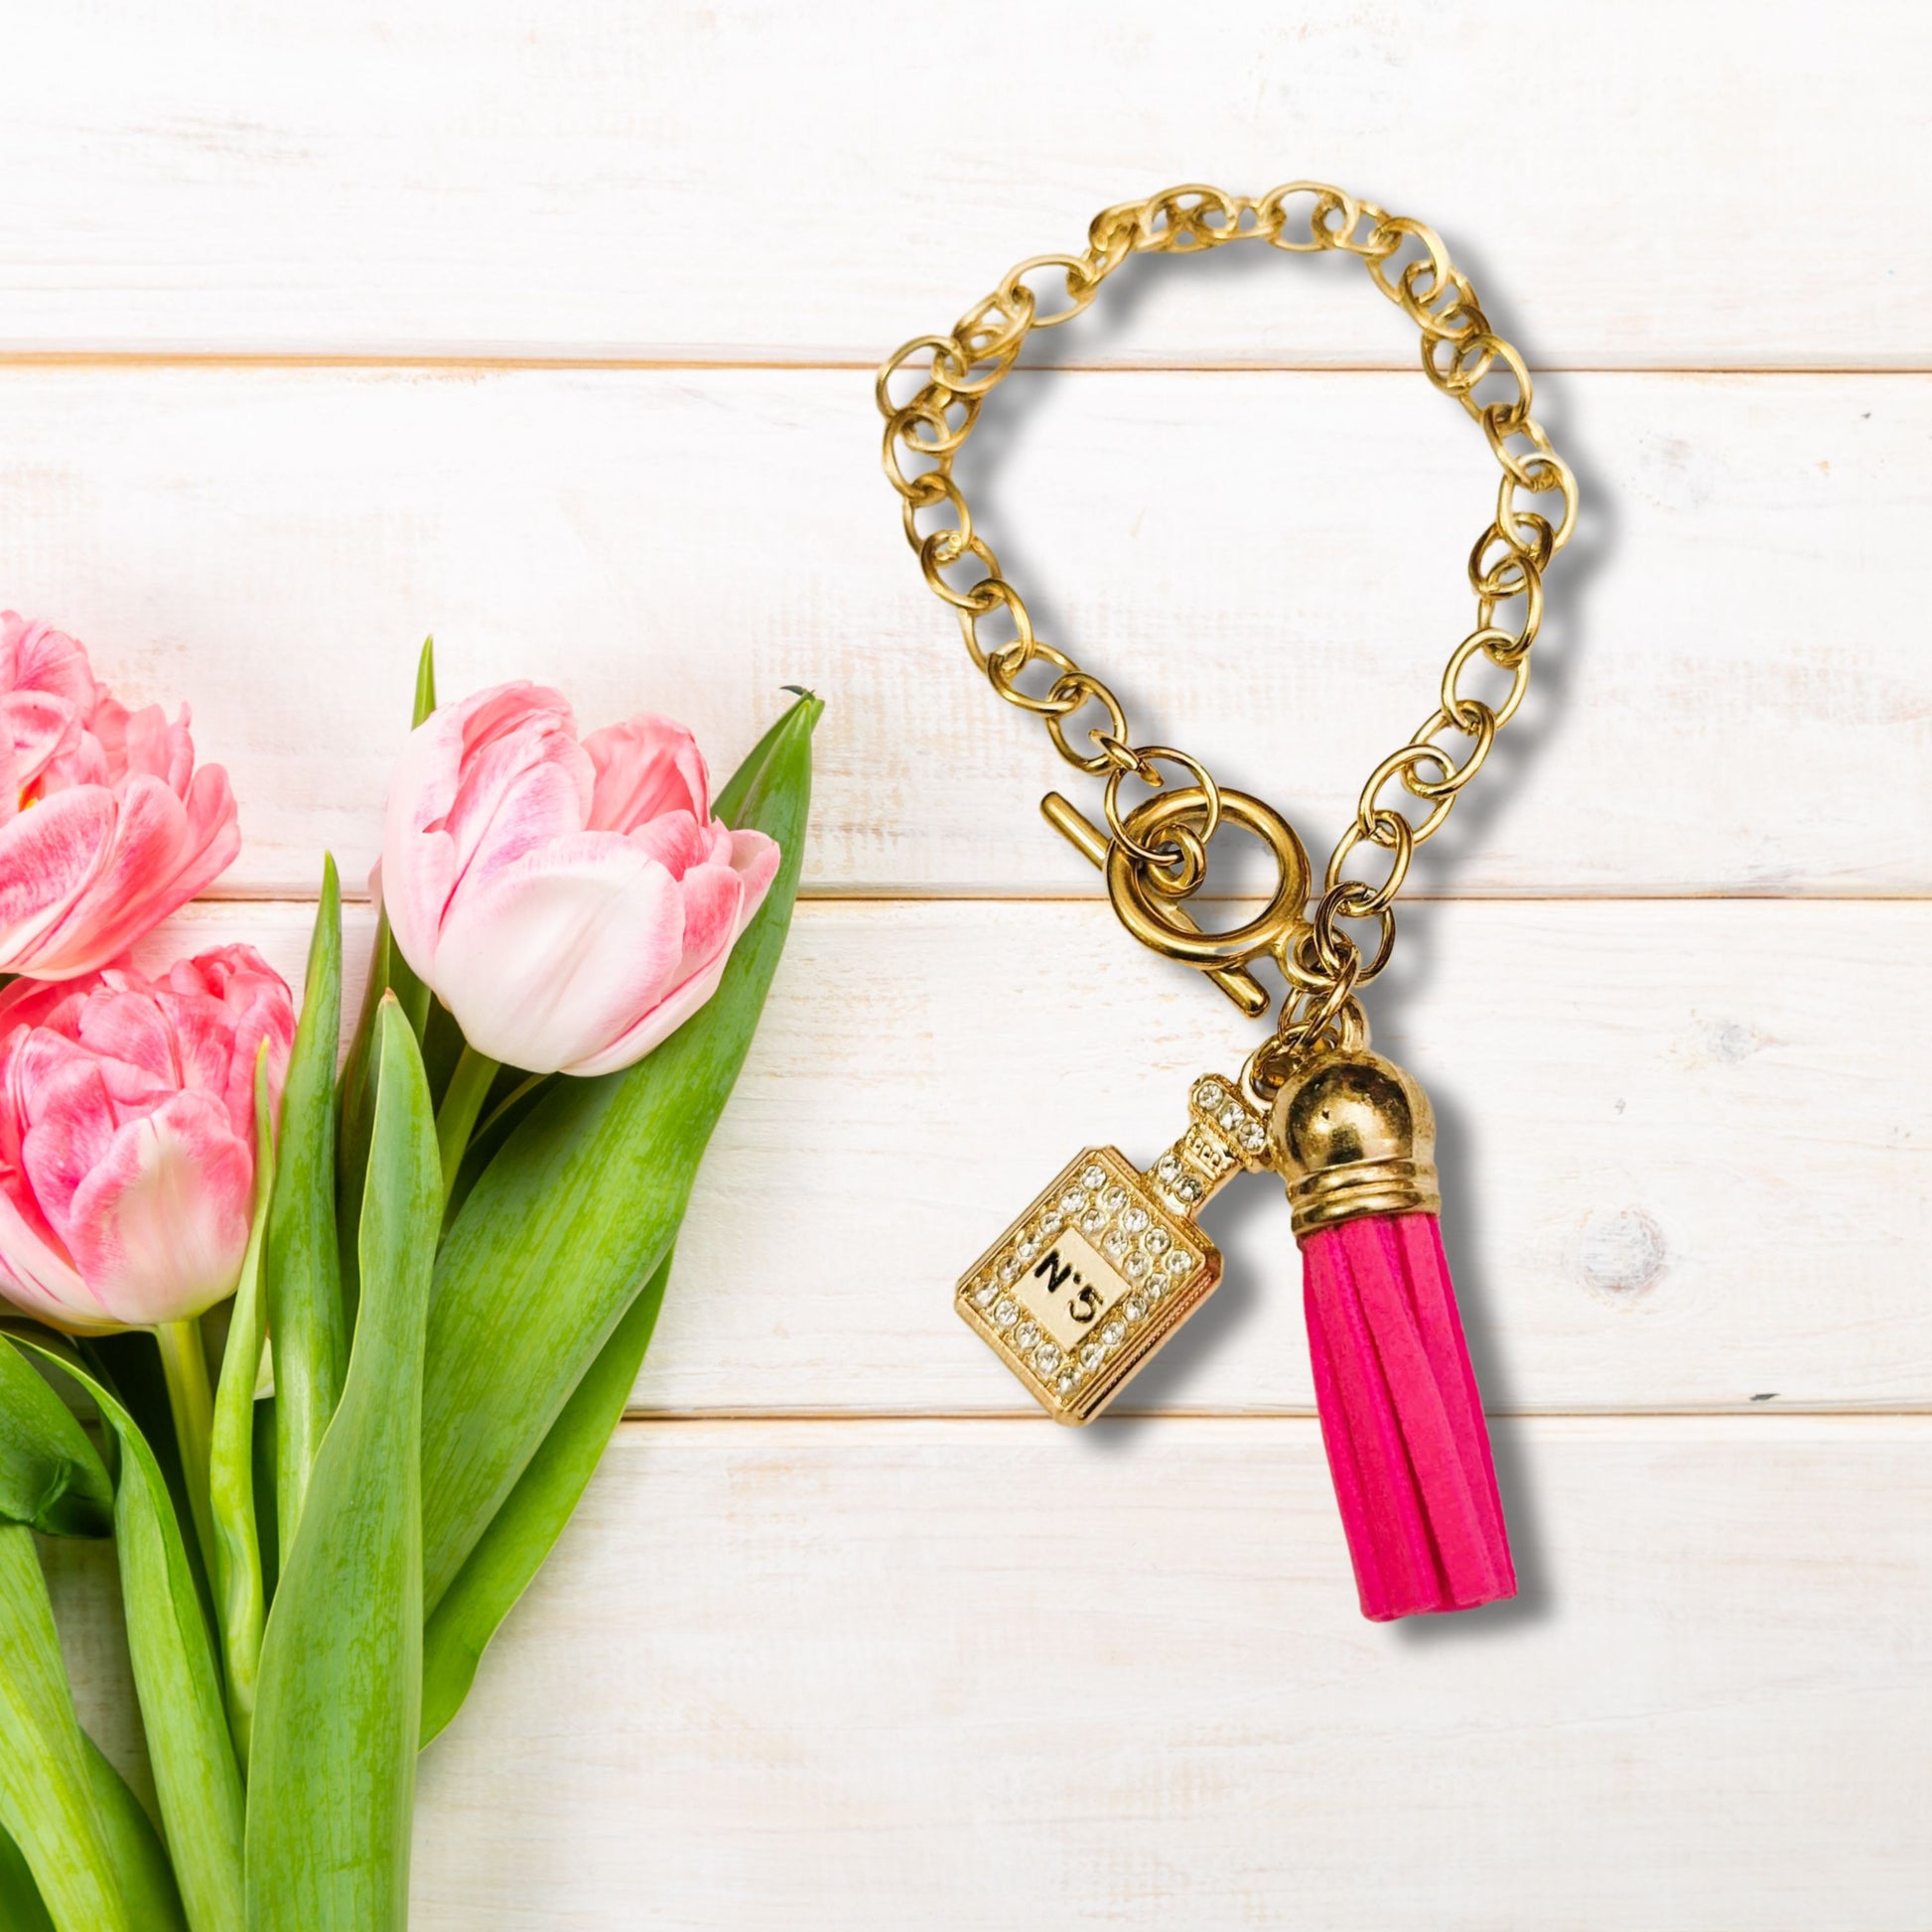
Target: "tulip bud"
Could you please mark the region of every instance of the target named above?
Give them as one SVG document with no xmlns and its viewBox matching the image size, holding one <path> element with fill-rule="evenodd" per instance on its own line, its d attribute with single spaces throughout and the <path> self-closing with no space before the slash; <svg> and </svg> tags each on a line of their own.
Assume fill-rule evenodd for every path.
<svg viewBox="0 0 1932 1932">
<path fill-rule="evenodd" d="M 252 948 L 235 944 L 178 962 L 157 980 L 123 966 L 53 986 L 18 980 L 0 995 L 0 1294 L 43 1321 L 75 1334 L 163 1324 L 194 1316 L 234 1291 L 247 1246 L 254 1181 L 254 1076 L 258 1047 L 266 1040 L 269 1089 L 278 1108 L 294 1031 L 290 989 Z"/>
<path fill-rule="evenodd" d="M 437 710 L 411 735 L 391 786 L 376 890 L 400 954 L 452 1013 L 476 1052 L 535 1073 L 601 1074 L 637 1061 L 712 997 L 734 943 L 758 909 L 778 868 L 778 847 L 760 832 L 732 830 L 710 812 L 707 767 L 689 731 L 668 719 L 643 714 L 580 740 L 569 705 L 557 692 L 515 682 Z"/>
<path fill-rule="evenodd" d="M 186 706 L 171 725 L 158 706 L 131 713 L 94 680 L 83 648 L 70 637 L 9 612 L 0 613 L 0 972 L 62 981 L 104 966 L 218 877 L 240 847 L 233 796 L 220 766 L 196 767 Z"/>
</svg>

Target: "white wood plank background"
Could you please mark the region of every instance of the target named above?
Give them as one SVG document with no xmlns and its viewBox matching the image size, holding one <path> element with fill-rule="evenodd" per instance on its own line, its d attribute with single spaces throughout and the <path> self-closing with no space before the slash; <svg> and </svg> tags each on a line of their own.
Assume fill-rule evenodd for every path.
<svg viewBox="0 0 1932 1932">
<path fill-rule="evenodd" d="M 1923 1258 L 1932 1248 L 1925 1167 L 1932 1140 L 1932 1040 L 1920 1019 L 1932 904 L 1756 900 L 1622 902 L 1447 903 L 1418 908 L 1406 932 L 1415 952 L 1387 985 L 1385 1041 L 1426 1075 L 1441 1118 L 1449 1240 L 1491 1406 L 1545 1412 L 1932 1407 L 1932 1316 Z M 666 1415 L 1018 1413 L 1029 1400 L 953 1314 L 951 1282 L 1081 1146 L 1110 1143 L 1150 1160 L 1178 1132 L 1190 1079 L 1227 1058 L 1237 1035 L 1218 994 L 1123 944 L 1106 907 L 1077 902 L 807 901 L 750 1062 L 702 1170 L 674 1280 L 637 1391 L 638 1412 Z M 1256 1177 L 1223 1194 L 1206 1221 L 1229 1263 L 1213 1304 L 1121 1400 L 1127 1409 L 1224 1414 L 1312 1409 L 1296 1257 L 1279 1183 Z M 156 960 L 245 934 L 293 981 L 307 949 L 310 906 L 210 904 L 168 926 L 144 951 Z M 1827 1001 L 1789 963 L 1837 946 L 1862 961 L 1857 1006 Z M 373 918 L 350 908 L 350 1024 Z M 1077 961 L 1078 1003 L 1044 964 Z"/>
<path fill-rule="evenodd" d="M 0 213 L 0 335 L 18 349 L 554 355 L 875 361 L 883 346 L 949 322 L 1020 257 L 1078 246 L 1099 208 L 1191 177 L 1250 194 L 1310 173 L 1437 224 L 1538 363 L 1599 366 L 1923 366 L 1932 263 L 1911 236 L 1926 181 L 1924 74 L 1932 61 L 1932 21 L 1908 0 L 1815 7 L 1787 0 L 1741 9 L 1653 1 L 1533 16 L 1415 0 L 1337 0 L 1288 9 L 1242 0 L 1179 12 L 1158 0 L 1090 7 L 988 0 L 966 21 L 872 0 L 636 6 L 627 0 L 451 0 L 247 8 L 78 0 L 21 15 L 8 33 L 13 108 L 0 125 L 0 161 L 12 189 Z M 1173 360 L 1412 364 L 1408 327 L 1346 278 L 1294 263 L 1161 275 L 1131 319 L 1100 320 L 1069 351 Z"/>
<path fill-rule="evenodd" d="M 373 858 L 387 768 L 407 719 L 415 646 L 434 628 L 453 690 L 534 673 L 563 681 L 591 723 L 651 703 L 689 719 L 726 769 L 794 682 L 825 692 L 812 891 L 1097 894 L 1097 875 L 1039 826 L 1037 799 L 1049 784 L 1097 790 L 972 671 L 950 614 L 926 593 L 879 470 L 870 381 L 850 371 L 305 371 L 89 368 L 16 369 L 0 387 L 0 565 L 15 603 L 60 613 L 137 687 L 190 697 L 205 754 L 230 765 L 249 845 L 224 891 L 309 893 L 325 841 L 354 884 Z M 1420 894 L 1919 893 L 1932 884 L 1932 667 L 1916 613 L 1932 486 L 1932 378 L 1585 376 L 1551 382 L 1550 423 L 1585 475 L 1592 518 L 1554 572 L 1536 684 L 1478 787 L 1415 868 Z M 1284 806 L 1324 853 L 1374 762 L 1425 716 L 1449 648 L 1474 622 L 1464 560 L 1493 509 L 1495 469 L 1464 415 L 1408 373 L 1020 376 L 997 397 L 967 458 L 983 524 L 1035 604 L 1040 629 L 1110 675 L 1149 742 L 1180 744 Z"/>
<path fill-rule="evenodd" d="M 1920 569 L 1932 492 L 1932 264 L 1914 226 L 1932 179 L 1931 15 L 1899 3 L 1492 11 L 1461 5 L 981 7 L 964 20 L 859 3 L 472 0 L 250 9 L 86 0 L 10 20 L 0 226 L 0 601 L 69 624 L 130 697 L 193 701 L 201 749 L 234 773 L 247 844 L 220 897 L 172 923 L 152 951 L 246 936 L 295 974 L 323 845 L 364 876 L 420 635 L 436 630 L 448 692 L 525 673 L 564 685 L 591 723 L 650 704 L 690 719 L 722 773 L 794 681 L 828 698 L 806 900 L 752 1062 L 705 1165 L 662 1325 L 606 1471 L 423 1775 L 416 1923 L 437 1928 L 1101 1925 L 1931 1932 L 1932 1054 L 1922 1014 L 1932 909 L 1932 694 Z M 1422 1631 L 1359 1621 L 1313 1428 L 1285 1210 L 1260 1181 L 1216 1205 L 1230 1282 L 1117 1420 L 1075 1437 L 1031 1416 L 949 1311 L 948 1279 L 1078 1145 L 1158 1152 L 1188 1076 L 1242 1048 L 1223 1002 L 1127 943 L 1035 808 L 1064 767 L 979 685 L 905 552 L 877 463 L 868 369 L 899 338 L 947 323 L 1022 254 L 1075 244 L 1096 207 L 1195 174 L 1242 191 L 1315 173 L 1436 222 L 1539 372 L 1540 413 L 1585 480 L 1587 522 L 1554 580 L 1535 695 L 1450 831 L 1428 850 L 1377 1025 L 1430 1082 L 1444 1119 L 1449 1222 L 1528 1586 L 1519 1605 Z M 1234 250 L 1205 263 L 1146 264 L 993 404 L 962 473 L 1044 632 L 1108 672 L 1142 728 L 1282 803 L 1323 850 L 1371 762 L 1412 727 L 1469 611 L 1461 562 L 1494 494 L 1479 437 L 1415 374 L 1408 328 L 1343 265 Z M 88 1722 L 138 1777 L 141 1757 L 103 1553 L 49 1546 L 63 1626 Z M 853 1244 L 915 1258 L 885 1288 Z"/>
<path fill-rule="evenodd" d="M 1370 1627 L 1357 1613 L 1312 1421 L 1145 1420 L 1071 1436 L 1040 1423 L 627 1424 L 564 1544 L 505 1632 L 456 1729 L 423 1759 L 414 1922 L 426 1932 L 662 1924 L 696 1928 L 1091 1926 L 1546 1927 L 1875 1932 L 1922 1923 L 1925 1900 L 1924 1739 L 1932 1712 L 1932 1657 L 1919 1611 L 1932 1585 L 1932 1421 L 1773 1418 L 1536 1421 L 1502 1437 L 1502 1480 L 1530 1561 L 1519 1602 L 1431 1627 Z M 56 1577 L 62 1612 L 88 1611 L 81 1712 L 114 1741 L 126 1688 L 99 1605 L 105 1564 L 66 1545 Z"/>
</svg>

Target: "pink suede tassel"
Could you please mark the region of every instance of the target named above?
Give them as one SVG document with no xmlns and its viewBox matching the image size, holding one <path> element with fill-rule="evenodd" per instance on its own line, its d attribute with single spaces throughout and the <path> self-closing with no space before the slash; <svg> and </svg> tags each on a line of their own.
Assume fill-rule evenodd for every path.
<svg viewBox="0 0 1932 1932">
<path fill-rule="evenodd" d="M 1365 1216 L 1311 1232 L 1304 1240 L 1306 1311 L 1321 1427 L 1365 1615 L 1377 1620 L 1466 1608 L 1514 1595 L 1516 1584 L 1483 1415 L 1434 1213 L 1413 1212 L 1394 1216 Z"/>
</svg>

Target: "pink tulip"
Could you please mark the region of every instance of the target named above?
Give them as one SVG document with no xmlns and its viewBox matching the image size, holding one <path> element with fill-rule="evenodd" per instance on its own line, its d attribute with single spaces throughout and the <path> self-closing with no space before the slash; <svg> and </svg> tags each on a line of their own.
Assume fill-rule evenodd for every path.
<svg viewBox="0 0 1932 1932">
<path fill-rule="evenodd" d="M 61 981 L 102 967 L 216 878 L 239 849 L 234 800 L 220 766 L 195 767 L 187 707 L 171 725 L 157 705 L 131 713 L 94 680 L 82 645 L 58 630 L 0 612 L 0 756 L 9 766 L 0 776 L 0 972 Z"/>
<path fill-rule="evenodd" d="M 710 814 L 707 767 L 688 730 L 667 719 L 644 714 L 579 740 L 573 714 L 559 693 L 518 681 L 437 711 L 411 736 L 391 787 L 377 887 L 401 955 L 449 1008 L 477 1052 L 530 1071 L 589 1075 L 622 1067 L 642 1057 L 703 1005 L 719 984 L 732 945 L 756 912 L 777 870 L 778 848 L 760 832 L 732 830 Z"/>
<path fill-rule="evenodd" d="M 258 1046 L 266 1039 L 271 1089 L 278 1107 L 295 1025 L 289 988 L 252 948 L 234 944 L 179 962 L 157 981 L 124 966 L 59 985 L 17 980 L 0 995 L 0 1293 L 38 1318 L 74 1333 L 163 1324 L 195 1315 L 235 1290 L 250 1226 L 255 1160 L 254 1080 Z"/>
</svg>

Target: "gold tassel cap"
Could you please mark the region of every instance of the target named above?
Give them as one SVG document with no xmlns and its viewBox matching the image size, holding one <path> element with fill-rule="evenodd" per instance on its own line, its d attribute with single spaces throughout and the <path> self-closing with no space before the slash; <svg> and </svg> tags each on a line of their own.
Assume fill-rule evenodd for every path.
<svg viewBox="0 0 1932 1932">
<path fill-rule="evenodd" d="M 1434 1158 L 1435 1128 L 1432 1107 L 1421 1085 L 1394 1063 L 1367 1050 L 1343 1049 L 1323 1055 L 1284 1086 L 1274 1103 L 1270 1128 L 1277 1164 L 1284 1175 L 1297 1239 L 1358 1217 L 1440 1211 L 1441 1199 Z"/>
</svg>

